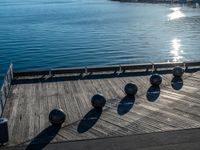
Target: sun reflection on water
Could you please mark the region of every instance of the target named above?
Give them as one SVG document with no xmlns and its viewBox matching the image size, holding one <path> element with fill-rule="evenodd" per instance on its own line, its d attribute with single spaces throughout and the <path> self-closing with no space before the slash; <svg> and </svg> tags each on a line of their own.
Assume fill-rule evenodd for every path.
<svg viewBox="0 0 200 150">
<path fill-rule="evenodd" d="M 172 49 L 171 48 L 171 53 L 173 56 L 173 61 L 177 61 L 176 62 L 181 60 L 181 59 L 184 57 L 180 55 L 184 52 L 181 50 L 181 40 L 176 38 L 171 41 L 171 45 Z"/>
<path fill-rule="evenodd" d="M 169 9 L 172 11 L 168 16 L 168 20 L 173 20 L 178 19 L 186 16 L 185 15 L 181 10 L 181 7 L 174 7 Z"/>
</svg>

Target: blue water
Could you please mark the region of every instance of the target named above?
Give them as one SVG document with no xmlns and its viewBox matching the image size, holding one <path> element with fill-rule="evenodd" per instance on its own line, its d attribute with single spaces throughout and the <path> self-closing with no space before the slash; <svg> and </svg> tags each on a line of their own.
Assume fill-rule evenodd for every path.
<svg viewBox="0 0 200 150">
<path fill-rule="evenodd" d="M 10 62 L 13 62 L 16 70 L 37 69 L 41 68 L 64 67 L 94 66 L 99 65 L 105 65 L 127 63 L 138 63 L 168 61 L 200 60 L 200 9 L 198 8 L 173 6 L 164 4 L 150 4 L 128 3 L 122 3 L 105 0 L 0 0 L 0 80 L 1 82 Z"/>
</svg>

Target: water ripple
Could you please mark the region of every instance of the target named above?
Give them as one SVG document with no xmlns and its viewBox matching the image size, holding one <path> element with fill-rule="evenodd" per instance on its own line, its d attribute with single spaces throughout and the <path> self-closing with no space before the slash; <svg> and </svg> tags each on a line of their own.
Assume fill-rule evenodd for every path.
<svg viewBox="0 0 200 150">
<path fill-rule="evenodd" d="M 11 61 L 14 63 L 16 69 L 24 69 L 60 67 L 70 67 L 107 65 L 125 63 L 141 63 L 150 62 L 186 60 L 199 60 L 200 52 L 200 46 L 199 42 L 200 36 L 200 10 L 188 7 L 179 7 L 179 11 L 184 15 L 177 17 L 178 15 L 173 19 L 168 20 L 169 14 L 173 14 L 173 10 L 170 5 L 148 4 L 140 4 L 118 3 L 105 0 L 100 1 L 94 0 L 82 0 L 84 1 L 72 0 L 67 1 L 63 0 L 32 0 L 28 1 L 24 0 L 1 0 L 0 5 L 0 64 L 1 68 L 0 73 L 0 80 L 1 82 L 8 66 Z"/>
</svg>

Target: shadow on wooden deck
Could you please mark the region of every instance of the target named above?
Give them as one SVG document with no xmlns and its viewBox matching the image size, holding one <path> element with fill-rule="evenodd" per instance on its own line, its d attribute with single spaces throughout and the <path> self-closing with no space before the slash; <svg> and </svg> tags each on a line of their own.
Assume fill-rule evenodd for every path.
<svg viewBox="0 0 200 150">
<path fill-rule="evenodd" d="M 87 131 L 94 126 L 100 117 L 102 113 L 102 109 L 96 109 L 94 108 L 88 112 L 81 120 L 79 124 L 77 129 L 78 133 L 83 133 Z"/>
<path fill-rule="evenodd" d="M 41 150 L 49 144 L 57 134 L 61 127 L 62 126 L 49 126 L 37 135 L 26 148 L 26 150 Z"/>
<path fill-rule="evenodd" d="M 174 90 L 179 90 L 183 87 L 183 83 L 184 83 L 181 77 L 174 77 L 171 82 L 171 85 Z"/>
<path fill-rule="evenodd" d="M 151 86 L 147 91 L 146 96 L 147 100 L 151 102 L 155 102 L 158 98 L 160 95 L 160 87 L 158 86 Z"/>
<path fill-rule="evenodd" d="M 130 110 L 133 106 L 135 102 L 135 97 L 126 96 L 119 102 L 118 106 L 117 111 L 119 115 L 123 115 L 129 112 Z"/>
</svg>

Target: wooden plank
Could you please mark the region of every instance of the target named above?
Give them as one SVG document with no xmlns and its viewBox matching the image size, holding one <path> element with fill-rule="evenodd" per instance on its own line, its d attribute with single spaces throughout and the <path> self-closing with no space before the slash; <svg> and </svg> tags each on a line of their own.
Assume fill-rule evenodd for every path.
<svg viewBox="0 0 200 150">
<path fill-rule="evenodd" d="M 62 68 L 64 69 L 60 68 L 62 69 L 52 69 L 50 70 L 53 75 L 60 74 L 68 74 L 73 73 L 71 74 L 78 73 L 85 73 L 85 68 Z"/>
<path fill-rule="evenodd" d="M 120 70 L 118 65 L 112 65 L 114 66 L 110 66 L 96 67 L 87 67 L 86 70 L 87 68 L 87 72 L 108 72 L 115 71 L 116 72 Z"/>
<path fill-rule="evenodd" d="M 15 79 L 17 77 L 30 76 L 34 76 L 45 75 L 49 75 L 49 70 L 32 70 L 30 71 L 25 71 L 19 72 L 21 71 L 17 72 L 15 71 L 13 75 L 14 75 Z"/>
<path fill-rule="evenodd" d="M 3 111 L 5 103 L 6 103 L 7 96 L 8 96 L 11 84 L 13 77 L 13 66 L 14 65 L 10 64 L 9 68 L 5 76 L 3 84 L 0 90 L 0 116 L 2 116 Z"/>
<path fill-rule="evenodd" d="M 175 62 L 173 63 L 154 63 L 153 66 L 154 64 L 154 68 L 155 70 L 163 68 L 172 68 L 177 66 L 181 66 L 184 67 L 184 63 L 180 62 Z"/>
<path fill-rule="evenodd" d="M 189 67 L 193 67 L 196 66 L 194 67 L 200 66 L 200 62 L 184 62 L 186 67 L 188 68 Z"/>
<path fill-rule="evenodd" d="M 121 65 L 121 69 L 122 71 L 131 70 L 136 70 L 143 69 L 148 71 L 149 69 L 153 69 L 153 65 L 149 63 L 150 64 L 133 64 L 125 65 Z"/>
</svg>

